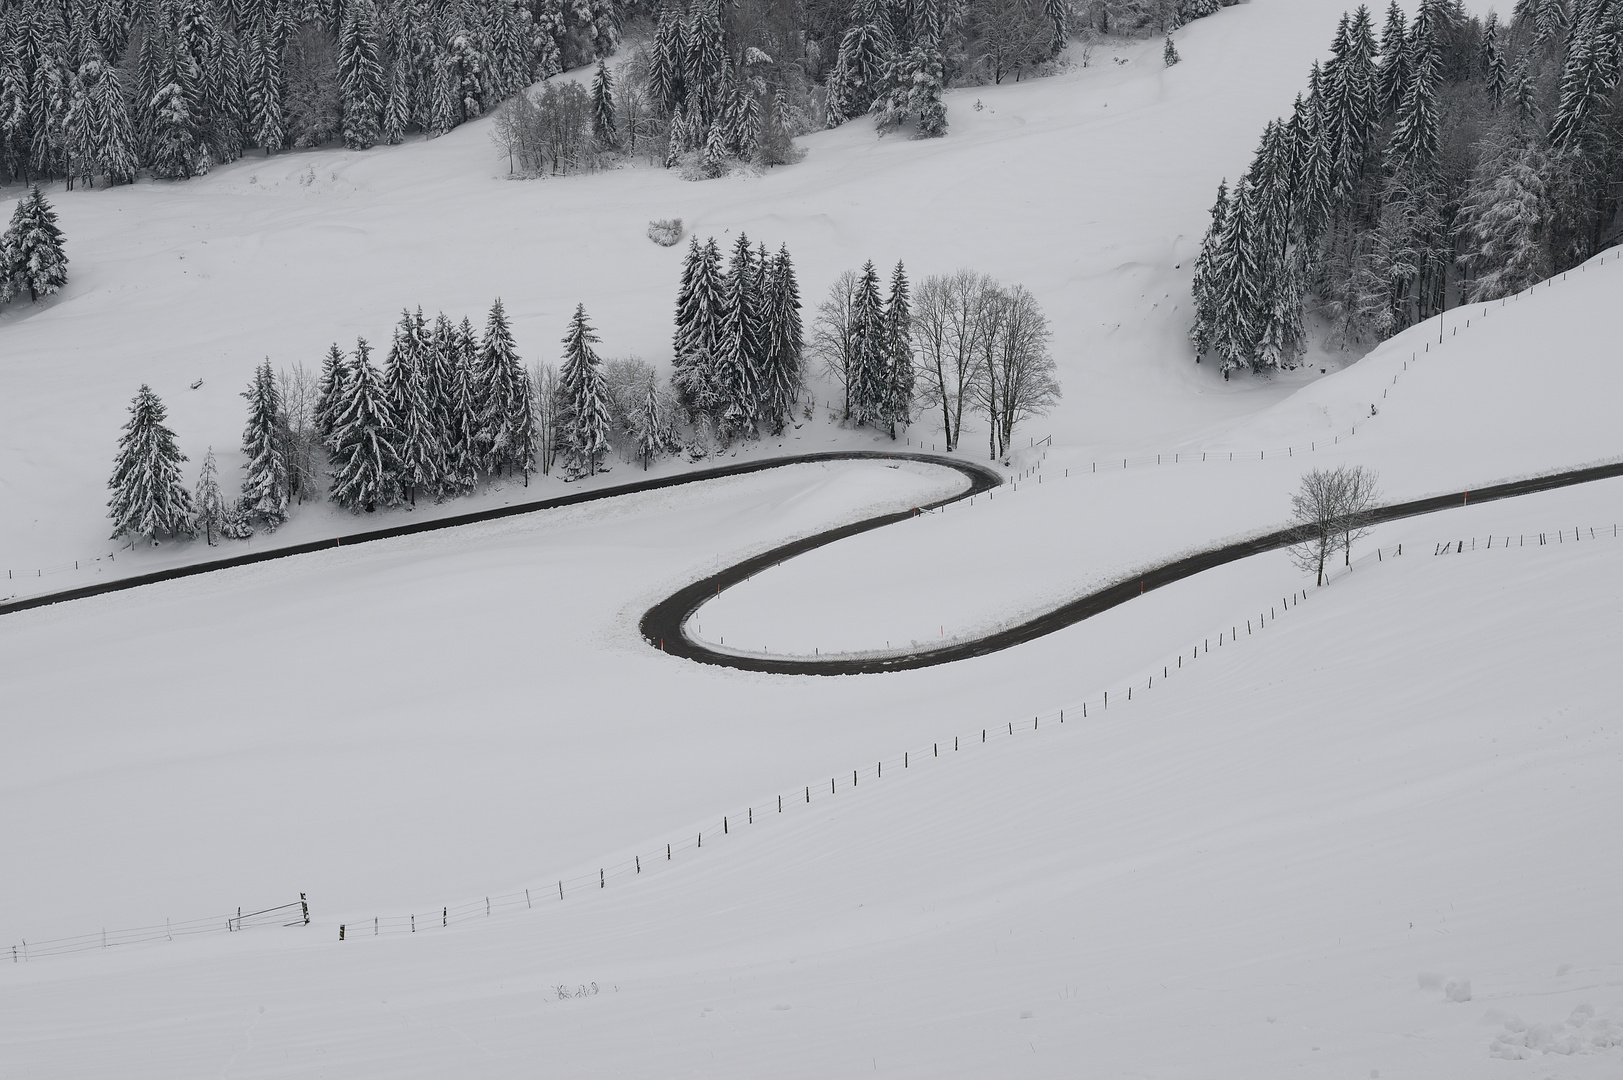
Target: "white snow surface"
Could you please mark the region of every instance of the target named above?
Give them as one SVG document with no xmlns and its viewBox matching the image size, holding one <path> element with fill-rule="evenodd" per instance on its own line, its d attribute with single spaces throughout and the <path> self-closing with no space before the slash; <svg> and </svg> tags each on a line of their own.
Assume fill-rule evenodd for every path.
<svg viewBox="0 0 1623 1080">
<path fill-rule="evenodd" d="M 1623 479 L 1383 525 L 1324 589 L 1309 588 L 1282 552 L 1222 567 L 1015 650 L 943 667 L 857 678 L 779 678 L 687 663 L 644 645 L 636 623 L 649 604 L 716 565 L 840 523 L 945 497 L 963 480 L 929 465 L 805 465 L 228 571 L 0 618 L 0 942 L 30 942 L 311 899 L 313 923 L 0 962 L 0 1076 L 694 1076 L 1616 1077 L 1623 1062 L 1618 651 L 1623 644 Z M 484 123 L 395 150 L 250 159 L 188 184 L 62 195 L 75 281 L 59 301 L 0 315 L 0 562 L 40 567 L 105 552 L 101 486 L 133 384 L 152 381 L 193 458 L 236 445 L 246 372 L 259 355 L 313 362 L 332 338 L 383 338 L 403 302 L 477 314 L 500 292 L 530 354 L 548 352 L 574 302 L 585 299 L 613 351 L 663 360 L 678 257 L 641 237 L 648 218 L 681 216 L 702 235 L 738 228 L 794 251 L 808 301 L 854 262 L 906 258 L 915 275 L 969 264 L 1031 287 L 1052 314 L 1067 399 L 1010 465 L 1019 487 L 841 542 L 768 572 L 700 609 L 691 631 L 732 651 L 864 651 L 985 631 L 1185 550 L 1278 527 L 1302 469 L 1348 462 L 1379 468 L 1386 498 L 1409 498 L 1616 457 L 1615 255 L 1489 312 L 1452 312 L 1352 363 L 1340 353 L 1270 383 L 1223 382 L 1185 359 L 1186 278 L 1217 177 L 1242 168 L 1264 120 L 1286 108 L 1341 10 L 1324 0 L 1254 0 L 1178 32 L 1184 63 L 1164 70 L 1153 42 L 1064 77 L 953 94 L 951 136 L 934 144 L 875 138 L 863 122 L 808 138 L 808 160 L 762 178 L 686 185 L 659 169 L 523 183 L 495 179 Z M 175 545 L 35 583 L 49 588 L 205 556 L 201 545 Z M 273 544 L 383 523 L 306 506 Z M 875 444 L 816 419 L 781 451 Z M 533 901 L 437 926 L 437 913 L 528 890 Z M 487 495 L 485 503 L 573 491 L 547 479 Z"/>
</svg>

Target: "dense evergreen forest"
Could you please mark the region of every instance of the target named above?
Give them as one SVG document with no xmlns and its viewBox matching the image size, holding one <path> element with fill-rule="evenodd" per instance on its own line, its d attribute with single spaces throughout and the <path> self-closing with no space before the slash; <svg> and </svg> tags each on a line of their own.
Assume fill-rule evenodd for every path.
<svg viewBox="0 0 1623 1080">
<path fill-rule="evenodd" d="M 126 184 L 140 175 L 182 180 L 246 153 L 338 144 L 357 150 L 443 132 L 513 101 L 497 133 L 518 167 L 534 172 L 590 167 L 608 155 L 645 153 L 672 166 L 691 159 L 713 175 L 740 158 L 768 166 L 792 160 L 791 136 L 872 112 L 882 130 L 907 125 L 919 136 L 942 135 L 947 128 L 942 88 L 1047 71 L 1072 34 L 1163 32 L 1238 0 L 738 0 L 658 4 L 639 0 L 0 0 L 0 182 L 66 179 L 69 184 Z M 595 61 L 600 65 L 590 93 L 576 84 L 552 84 L 538 97 L 518 94 L 533 81 Z M 614 72 L 603 60 L 621 52 Z"/>
<path fill-rule="evenodd" d="M 1580 263 L 1618 238 L 1623 177 L 1623 3 L 1618 0 L 1517 0 L 1507 22 L 1467 15 L 1460 0 L 1423 0 L 1412 20 L 1393 2 L 1379 27 L 1367 6 L 1342 16 L 1327 63 L 1314 65 L 1291 114 L 1267 126 L 1251 166 L 1233 185 L 1221 184 L 1193 280 L 1196 318 L 1191 334 L 1197 356 L 1215 355 L 1225 370 L 1263 371 L 1296 365 L 1306 348 L 1304 317 L 1309 309 L 1323 314 L 1334 345 L 1383 340 L 1454 305 L 1499 299 Z"/>
</svg>

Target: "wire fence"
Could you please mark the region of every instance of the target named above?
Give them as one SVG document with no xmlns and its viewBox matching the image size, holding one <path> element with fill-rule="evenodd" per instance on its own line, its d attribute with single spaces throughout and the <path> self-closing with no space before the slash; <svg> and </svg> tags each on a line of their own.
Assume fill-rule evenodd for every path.
<svg viewBox="0 0 1623 1080">
<path fill-rule="evenodd" d="M 311 922 L 306 894 L 301 893 L 298 901 L 246 913 L 239 907 L 236 913 L 176 922 L 167 920 L 161 925 L 109 930 L 54 939 L 33 941 L 21 940 L 11 947 L 13 963 L 21 963 L 65 954 L 165 941 L 198 935 L 241 932 L 254 927 L 307 925 Z"/>
<path fill-rule="evenodd" d="M 401 914 L 363 918 L 338 924 L 337 940 L 432 931 L 503 914 L 540 909 L 603 892 L 611 885 L 623 885 L 673 866 L 680 857 L 726 842 L 733 834 L 852 793 L 858 789 L 965 752 L 1040 731 L 1075 727 L 1082 721 L 1104 717 L 1113 703 L 1119 709 L 1144 697 L 1211 654 L 1235 647 L 1241 639 L 1257 635 L 1309 599 L 1310 591 L 1303 588 L 1191 643 L 1164 663 L 1159 676 L 1151 668 L 1139 679 L 1038 715 L 953 734 L 825 778 L 819 778 L 728 811 L 670 841 L 592 869 L 551 878 L 525 888 Z M 1402 545 L 1371 550 L 1350 562 L 1332 581 L 1367 563 L 1381 563 L 1402 555 Z"/>
<path fill-rule="evenodd" d="M 1582 528 L 1576 526 L 1573 530 L 1516 534 L 1491 534 L 1484 538 L 1476 537 L 1439 542 L 1434 545 L 1434 556 L 1480 550 L 1493 550 L 1497 541 L 1498 549 L 1534 547 L 1580 542 L 1619 537 L 1619 525 Z"/>
</svg>

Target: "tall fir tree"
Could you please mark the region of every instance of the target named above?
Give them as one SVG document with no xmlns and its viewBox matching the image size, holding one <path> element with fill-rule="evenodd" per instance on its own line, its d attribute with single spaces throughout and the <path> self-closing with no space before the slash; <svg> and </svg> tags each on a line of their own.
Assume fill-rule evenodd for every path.
<svg viewBox="0 0 1623 1080">
<path fill-rule="evenodd" d="M 325 446 L 331 447 L 346 396 L 349 368 L 348 361 L 337 344 L 333 343 L 323 359 L 322 370 L 318 381 L 317 400 L 315 407 L 314 423 L 317 434 Z"/>
<path fill-rule="evenodd" d="M 0 235 L 0 302 L 25 291 L 33 302 L 55 294 L 66 284 L 68 260 L 64 248 L 64 237 L 57 223 L 56 215 L 37 183 L 19 200 L 6 231 Z"/>
<path fill-rule="evenodd" d="M 242 450 L 245 460 L 241 504 L 247 514 L 273 531 L 286 520 L 290 494 L 287 420 L 274 374 L 267 357 L 256 369 L 248 390 L 241 395 L 248 403 L 249 415 L 242 439 Z"/>
<path fill-rule="evenodd" d="M 764 296 L 764 343 L 761 388 L 761 418 L 774 434 L 780 434 L 791 420 L 793 407 L 802 384 L 802 367 L 803 333 L 799 292 L 792 262 L 786 245 L 781 245 L 765 277 Z"/>
<path fill-rule="evenodd" d="M 591 92 L 592 111 L 591 118 L 593 135 L 599 146 L 610 151 L 619 147 L 613 80 L 605 61 L 600 57 L 593 80 Z"/>
<path fill-rule="evenodd" d="M 113 538 L 145 536 L 155 545 L 159 536 L 193 535 L 194 504 L 183 482 L 180 464 L 188 459 L 179 451 L 173 431 L 165 426 L 166 410 L 159 397 L 144 383 L 132 401 L 108 487 L 114 492 L 107 506 L 114 525 Z"/>
<path fill-rule="evenodd" d="M 599 339 L 590 325 L 583 305 L 578 305 L 565 338 L 564 365 L 560 374 L 560 390 L 563 405 L 559 435 L 566 471 L 576 477 L 595 474 L 608 447 L 610 420 L 607 398 L 607 386 L 602 364 L 592 347 Z"/>
<path fill-rule="evenodd" d="M 343 136 L 345 145 L 351 149 L 366 149 L 376 144 L 379 138 L 384 101 L 384 74 L 379 59 L 379 39 L 376 16 L 370 0 L 346 0 L 338 44 L 338 71 L 342 94 Z"/>
<path fill-rule="evenodd" d="M 479 380 L 471 343 L 466 345 L 464 336 L 443 313 L 436 320 L 432 337 L 432 348 L 449 368 L 449 396 L 445 405 L 446 433 L 446 452 L 443 494 L 448 496 L 473 491 L 482 469 L 480 435 L 481 419 L 484 409 L 479 393 Z M 472 342 L 471 324 L 467 329 L 466 340 Z"/>
<path fill-rule="evenodd" d="M 400 486 L 399 435 L 382 380 L 370 359 L 370 347 L 364 338 L 358 340 L 345 385 L 345 396 L 334 426 L 333 470 L 329 498 L 355 513 L 393 506 L 398 501 Z"/>
<path fill-rule="evenodd" d="M 281 53 L 274 32 L 267 28 L 251 33 L 248 41 L 247 118 L 250 136 L 268 155 L 282 149 L 284 143 L 283 74 Z"/>
<path fill-rule="evenodd" d="M 480 377 L 484 409 L 481 428 L 481 442 L 487 449 L 486 468 L 495 473 L 513 472 L 521 475 L 526 485 L 535 465 L 536 438 L 529 377 L 517 352 L 515 342 L 502 303 L 498 297 L 489 311 L 480 350 Z"/>
<path fill-rule="evenodd" d="M 910 288 L 903 263 L 898 261 L 892 275 L 884 313 L 884 361 L 885 379 L 881 418 L 892 441 L 896 438 L 896 426 L 909 427 L 916 375 L 914 367 Z"/>
<path fill-rule="evenodd" d="M 1219 186 L 1217 198 L 1210 213 L 1210 222 L 1194 265 L 1191 289 L 1195 311 L 1190 336 L 1197 361 L 1216 346 L 1222 314 L 1219 304 L 1220 283 L 1219 276 L 1222 257 L 1222 245 L 1226 232 L 1226 219 L 1230 204 L 1226 179 Z"/>
<path fill-rule="evenodd" d="M 726 374 L 726 410 L 724 416 L 730 431 L 736 434 L 753 432 L 759 408 L 761 374 L 759 369 L 762 351 L 760 283 L 761 269 L 752 251 L 748 237 L 741 231 L 734 245 L 722 299 L 719 360 Z"/>
<path fill-rule="evenodd" d="M 386 360 L 384 378 L 385 392 L 398 430 L 399 479 L 406 498 L 414 507 L 418 491 L 437 492 L 442 481 L 445 453 L 438 410 L 437 394 L 431 385 L 432 367 L 421 310 L 415 315 L 403 311 Z"/>
<path fill-rule="evenodd" d="M 214 546 L 216 533 L 223 532 L 228 520 L 227 504 L 218 481 L 218 469 L 214 453 L 211 446 L 207 451 L 200 469 L 199 477 L 194 494 L 194 528 L 203 533 L 208 546 Z"/>
<path fill-rule="evenodd" d="M 711 376 L 720 353 L 724 286 L 720 251 L 713 237 L 702 246 L 692 237 L 685 261 L 676 304 L 674 346 L 674 380 L 690 412 L 709 412 L 722 397 L 722 387 L 715 385 Z"/>
<path fill-rule="evenodd" d="M 870 259 L 864 266 L 853 301 L 851 317 L 853 348 L 849 377 L 852 412 L 857 425 L 885 425 L 886 417 L 889 371 L 884 309 L 880 294 L 878 273 Z"/>
</svg>

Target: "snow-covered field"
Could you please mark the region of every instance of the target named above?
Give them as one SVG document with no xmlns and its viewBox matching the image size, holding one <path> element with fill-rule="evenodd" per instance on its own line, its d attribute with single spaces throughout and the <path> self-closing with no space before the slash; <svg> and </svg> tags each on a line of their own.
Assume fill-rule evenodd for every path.
<svg viewBox="0 0 1623 1080">
<path fill-rule="evenodd" d="M 1616 1077 L 1623 1064 L 1618 651 L 1623 642 L 1623 479 L 1384 525 L 1328 586 L 1286 606 L 1305 582 L 1281 552 L 1205 573 L 1032 644 L 974 661 L 882 677 L 788 678 L 731 672 L 661 656 L 637 637 L 644 608 L 711 566 L 841 522 L 946 496 L 962 481 L 928 466 L 846 463 L 786 469 L 230 571 L 0 618 L 0 942 L 34 941 L 311 898 L 313 923 L 0 964 L 0 1076 L 705 1076 Z M 1351 364 L 1340 353 L 1270 384 L 1214 379 L 1181 344 L 1188 270 L 1217 178 L 1241 168 L 1265 119 L 1286 107 L 1341 11 L 1327 0 L 1253 0 L 1178 33 L 1184 64 L 1164 70 L 1154 42 L 1060 78 L 953 94 L 951 135 L 937 144 L 875 139 L 865 123 L 809 137 L 807 161 L 763 178 L 686 185 L 659 169 L 523 183 L 502 180 L 483 123 L 396 150 L 248 159 L 196 182 L 59 196 L 75 282 L 54 304 L 0 315 L 0 565 L 42 566 L 105 553 L 102 486 L 127 398 L 143 379 L 164 395 L 186 451 L 235 448 L 242 417 L 237 393 L 255 359 L 315 361 L 328 340 L 385 336 L 402 303 L 476 315 L 501 293 L 528 355 L 550 355 L 573 303 L 586 301 L 612 353 L 665 361 L 678 256 L 641 236 L 654 216 L 791 245 L 808 301 L 860 260 L 905 258 L 916 276 L 967 264 L 1032 288 L 1053 318 L 1066 400 L 1015 463 L 1019 487 L 836 544 L 771 571 L 700 609 L 694 632 L 730 649 L 851 651 L 978 632 L 1190 547 L 1279 526 L 1303 468 L 1345 462 L 1374 466 L 1393 500 L 1617 457 L 1612 309 L 1623 275 L 1615 255 L 1494 310 L 1449 313 Z M 439 928 L 435 913 L 530 888 L 536 904 Z M 1432 555 L 1440 541 L 1561 531 L 1561 543 Z M 376 524 L 308 506 L 278 541 Z M 817 419 L 782 451 L 869 443 Z M 197 544 L 119 560 L 119 568 L 198 558 Z M 421 932 L 367 936 L 372 920 L 415 915 Z M 641 855 L 643 871 L 548 891 Z M 548 480 L 489 501 L 570 490 Z"/>
</svg>

